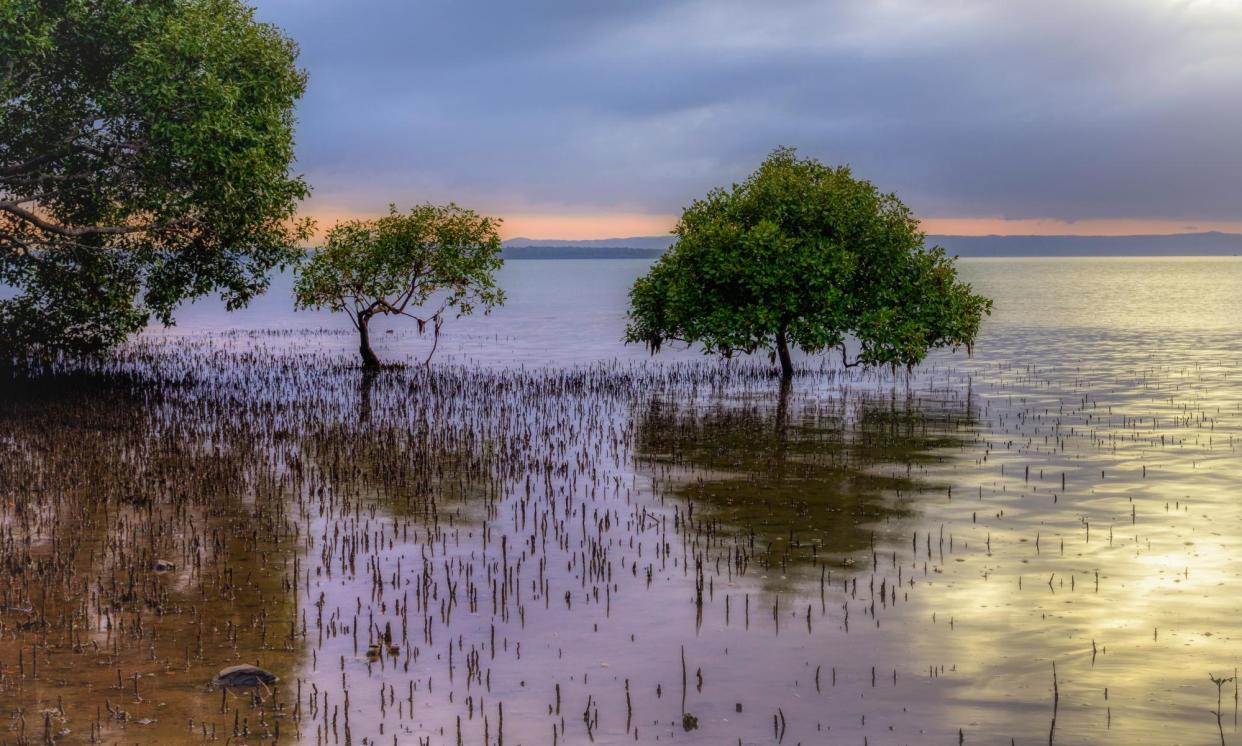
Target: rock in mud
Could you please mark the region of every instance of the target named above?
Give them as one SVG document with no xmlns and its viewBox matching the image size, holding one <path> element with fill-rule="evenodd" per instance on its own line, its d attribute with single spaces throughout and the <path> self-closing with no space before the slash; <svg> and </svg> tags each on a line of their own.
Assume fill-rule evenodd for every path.
<svg viewBox="0 0 1242 746">
<path fill-rule="evenodd" d="M 223 669 L 213 678 L 212 683 L 215 687 L 235 688 L 257 687 L 261 685 L 269 685 L 278 681 L 278 677 L 270 672 L 257 666 L 244 664 L 230 667 Z"/>
</svg>

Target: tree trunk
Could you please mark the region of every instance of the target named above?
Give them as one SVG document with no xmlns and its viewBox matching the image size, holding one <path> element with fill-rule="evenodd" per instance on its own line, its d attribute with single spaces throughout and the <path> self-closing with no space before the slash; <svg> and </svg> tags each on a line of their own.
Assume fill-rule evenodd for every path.
<svg viewBox="0 0 1242 746">
<path fill-rule="evenodd" d="M 792 378 L 794 370 L 792 363 L 785 330 L 781 329 L 776 334 L 776 340 L 778 355 L 781 366 L 782 378 L 787 381 Z"/>
<path fill-rule="evenodd" d="M 359 349 L 363 362 L 364 369 L 373 370 L 381 367 L 380 361 L 370 345 L 369 332 L 370 316 L 360 316 L 358 320 L 358 327 L 360 334 L 360 345 Z"/>
</svg>

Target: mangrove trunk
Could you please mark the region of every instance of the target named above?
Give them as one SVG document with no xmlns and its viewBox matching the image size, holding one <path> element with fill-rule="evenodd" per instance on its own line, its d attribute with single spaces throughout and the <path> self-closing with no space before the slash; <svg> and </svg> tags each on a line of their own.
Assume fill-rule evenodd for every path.
<svg viewBox="0 0 1242 746">
<path fill-rule="evenodd" d="M 372 370 L 380 368 L 381 364 L 379 359 L 371 347 L 369 336 L 369 316 L 360 316 L 358 320 L 358 327 L 360 335 L 360 344 L 359 351 L 363 361 L 364 368 Z"/>
</svg>

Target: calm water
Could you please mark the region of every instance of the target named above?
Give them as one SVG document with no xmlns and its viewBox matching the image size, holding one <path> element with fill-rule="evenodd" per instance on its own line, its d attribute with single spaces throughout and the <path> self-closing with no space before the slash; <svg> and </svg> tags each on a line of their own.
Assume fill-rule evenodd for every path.
<svg viewBox="0 0 1242 746">
<path fill-rule="evenodd" d="M 994 313 L 985 326 L 980 352 L 986 359 L 1003 360 L 996 343 L 1007 345 L 1013 334 L 1082 335 L 1111 339 L 1115 335 L 1140 335 L 1148 340 L 1142 352 L 1159 352 L 1167 343 L 1192 342 L 1194 332 L 1229 332 L 1242 328 L 1242 257 L 1206 257 L 1198 258 L 1100 258 L 960 259 L 960 275 L 997 302 Z M 499 274 L 509 302 L 487 317 L 475 316 L 446 323 L 443 356 L 454 361 L 555 366 L 648 357 L 640 347 L 620 345 L 628 287 L 650 265 L 648 260 L 526 260 L 508 262 Z M 217 301 L 204 301 L 181 310 L 176 328 L 152 330 L 156 335 L 209 334 L 224 329 L 243 331 L 321 329 L 352 335 L 348 320 L 340 314 L 293 311 L 288 276 L 277 277 L 270 292 L 243 310 L 228 315 Z M 377 320 L 381 330 L 392 329 L 397 339 L 378 338 L 390 358 L 420 359 L 428 343 L 399 321 L 386 325 Z M 326 349 L 352 349 L 353 338 L 317 342 Z"/>
<path fill-rule="evenodd" d="M 650 358 L 620 344 L 626 289 L 646 261 L 519 261 L 502 271 L 510 303 L 492 315 L 447 323 L 436 366 L 363 378 L 347 365 L 355 343 L 345 318 L 292 313 L 283 279 L 268 297 L 236 315 L 202 302 L 86 378 L 15 384 L 0 414 L 0 495 L 4 500 L 0 694 L 11 721 L 7 738 L 116 742 L 280 739 L 308 743 L 957 743 L 1207 744 L 1238 739 L 1236 684 L 1223 686 L 1220 725 L 1212 675 L 1234 676 L 1242 630 L 1242 462 L 1242 368 L 1242 259 L 961 260 L 961 274 L 997 302 L 973 356 L 937 354 L 911 378 L 839 373 L 820 360 L 786 392 L 746 362 L 726 370 L 687 350 Z M 220 666 L 258 661 L 282 677 L 276 693 L 221 694 L 205 685 Z M 378 339 L 382 358 L 416 361 L 428 343 L 401 325 Z M 174 572 L 151 573 L 157 555 L 176 562 Z"/>
</svg>

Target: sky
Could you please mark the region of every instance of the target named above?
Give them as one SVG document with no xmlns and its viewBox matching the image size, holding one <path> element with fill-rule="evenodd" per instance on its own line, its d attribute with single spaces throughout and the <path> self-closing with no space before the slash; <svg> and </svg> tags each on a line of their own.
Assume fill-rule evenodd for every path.
<svg viewBox="0 0 1242 746">
<path fill-rule="evenodd" d="M 381 214 L 389 204 L 453 201 L 505 219 L 505 237 L 596 238 L 667 233 L 684 207 L 710 189 L 741 181 L 778 145 L 853 171 L 906 201 L 931 234 L 1130 234 L 1242 229 L 1242 0 L 486 0 L 255 0 L 260 19 L 278 24 L 299 43 L 310 86 L 298 109 L 298 164 L 315 191 L 303 209 L 324 225 L 341 218 Z"/>
</svg>

